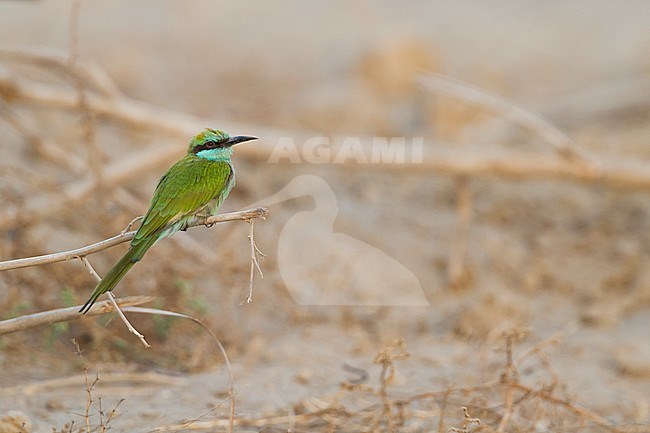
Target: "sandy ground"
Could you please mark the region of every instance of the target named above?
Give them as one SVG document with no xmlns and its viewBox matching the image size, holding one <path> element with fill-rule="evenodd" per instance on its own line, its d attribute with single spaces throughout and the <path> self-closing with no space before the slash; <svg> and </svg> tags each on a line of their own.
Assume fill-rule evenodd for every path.
<svg viewBox="0 0 650 433">
<path fill-rule="evenodd" d="M 270 164 L 237 159 L 238 185 L 222 210 L 237 210 L 274 195 L 299 175 L 319 176 L 336 199 L 323 208 L 336 214 L 332 228 L 315 217 L 328 191 L 307 189 L 271 207 L 271 220 L 256 224 L 257 244 L 268 256 L 262 263 L 266 278 L 257 281 L 254 303 L 240 307 L 248 282 L 248 228 L 244 223 L 194 230 L 158 244 L 124 282 L 119 294 L 153 293 L 161 300 L 156 306 L 201 315 L 224 342 L 233 364 L 239 420 L 295 415 L 296 408 L 334 403 L 341 384 L 359 376 L 345 365 L 368 372 L 367 385 L 378 386 L 381 367 L 372 363 L 377 353 L 397 337 L 404 338 L 411 358 L 396 362 L 397 373 L 389 394 L 395 398 L 498 380 L 505 363 L 503 332 L 512 328 L 529 330 L 527 337 L 513 346 L 516 357 L 541 344 L 545 354 L 519 365 L 520 380 L 531 386 L 556 382 L 560 395 L 627 431 L 644 431 L 650 423 L 650 313 L 650 202 L 648 192 L 546 180 L 518 182 L 488 178 L 470 179 L 474 210 L 467 238 L 467 267 L 461 287 L 450 288 L 448 258 L 454 247 L 456 224 L 456 183 L 436 173 L 333 164 Z M 434 104 L 412 85 L 414 73 L 427 69 L 465 80 L 548 117 L 586 150 L 604 157 L 650 160 L 647 96 L 628 99 L 620 110 L 597 92 L 608 84 L 647 79 L 650 6 L 643 2 L 489 2 L 405 2 L 398 4 L 269 2 L 252 7 L 233 2 L 132 2 L 84 1 L 79 15 L 79 55 L 102 66 L 129 97 L 203 117 L 334 134 L 425 137 L 454 146 L 465 144 L 549 153 L 542 140 L 470 105 L 440 97 Z M 197 418 L 201 421 L 228 418 L 228 374 L 210 339 L 191 324 L 150 321 L 146 316 L 135 322 L 152 339 L 153 349 L 144 350 L 117 322 L 89 319 L 62 328 L 30 331 L 0 339 L 0 417 L 19 411 L 35 432 L 83 425 L 86 401 L 81 364 L 69 339 L 79 339 L 92 376 L 101 378 L 92 395 L 107 411 L 124 399 L 110 425 L 113 431 L 143 432 Z M 332 241 L 351 238 L 390 258 L 416 279 L 429 306 L 300 305 L 306 286 L 289 281 L 283 269 L 302 271 L 313 257 L 330 257 L 333 264 L 346 255 Z M 120 193 L 109 191 L 77 208 L 20 229 L 6 228 L 1 259 L 73 248 L 119 232 L 132 217 L 142 212 L 162 169 L 155 169 L 129 181 Z M 57 307 L 83 301 L 92 282 L 77 263 L 66 263 L 12 272 L 0 276 L 3 317 Z M 40 1 L 0 3 L 0 33 L 4 46 L 68 49 L 69 2 Z M 75 175 L 33 155 L 21 136 L 0 120 L 3 203 L 20 201 L 26 194 L 57 194 L 57 186 L 74 181 Z M 31 126 L 69 152 L 88 153 L 79 145 L 78 119 L 44 111 L 18 108 Z M 323 281 L 328 290 L 364 299 L 379 292 L 372 272 L 360 271 L 355 281 L 337 265 L 315 267 L 310 281 Z M 100 124 L 96 139 L 109 161 L 164 139 L 155 134 L 120 130 L 114 125 Z M 448 401 L 448 427 L 461 424 L 461 406 L 502 410 L 498 399 L 481 402 L 470 394 Z M 238 427 L 242 431 L 288 431 L 291 421 L 268 422 Z M 282 241 L 304 256 L 304 266 L 283 264 Z M 106 271 L 121 250 L 105 254 L 95 264 Z M 354 394 L 347 407 L 362 407 L 373 399 Z M 305 236 L 287 229 L 306 215 Z M 402 431 L 432 431 L 437 427 L 425 424 Z M 18 167 L 28 175 L 11 176 L 8 167 Z M 0 425 L 0 432 L 20 431 Z"/>
</svg>

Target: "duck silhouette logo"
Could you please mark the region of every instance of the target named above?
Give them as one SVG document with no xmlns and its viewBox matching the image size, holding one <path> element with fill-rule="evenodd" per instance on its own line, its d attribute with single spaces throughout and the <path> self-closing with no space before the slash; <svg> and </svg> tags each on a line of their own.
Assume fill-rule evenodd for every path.
<svg viewBox="0 0 650 433">
<path fill-rule="evenodd" d="M 293 299 L 301 305 L 431 306 L 425 296 L 419 281 L 407 267 L 377 248 L 343 233 L 335 233 L 333 226 L 338 213 L 337 198 L 327 182 L 323 178 L 313 175 L 302 175 L 295 178 L 277 193 L 255 204 L 269 207 L 297 197 L 311 196 L 315 203 L 314 210 L 301 211 L 290 217 L 281 231 L 278 242 L 277 260 L 280 274 Z"/>
</svg>

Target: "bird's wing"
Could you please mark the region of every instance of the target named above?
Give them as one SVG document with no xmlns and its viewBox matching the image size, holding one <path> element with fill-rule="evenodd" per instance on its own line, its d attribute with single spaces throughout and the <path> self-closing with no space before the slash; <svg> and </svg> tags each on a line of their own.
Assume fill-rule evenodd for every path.
<svg viewBox="0 0 650 433">
<path fill-rule="evenodd" d="M 215 162 L 207 161 L 191 156 L 186 156 L 173 165 L 161 179 L 156 188 L 148 210 L 139 229 L 131 243 L 132 246 L 136 246 L 144 239 L 153 234 L 159 233 L 170 225 L 182 218 L 191 214 L 222 194 L 226 188 L 232 175 L 232 166 L 226 162 Z"/>
</svg>

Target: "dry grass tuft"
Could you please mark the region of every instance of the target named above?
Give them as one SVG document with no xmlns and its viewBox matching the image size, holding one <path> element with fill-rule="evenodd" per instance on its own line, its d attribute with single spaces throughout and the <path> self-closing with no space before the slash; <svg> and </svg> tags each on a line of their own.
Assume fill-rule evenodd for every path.
<svg viewBox="0 0 650 433">
<path fill-rule="evenodd" d="M 374 386 L 356 381 L 346 381 L 340 384 L 340 391 L 332 397 L 305 399 L 292 407 L 289 414 L 279 413 L 257 418 L 237 418 L 234 423 L 236 432 L 252 427 L 263 427 L 270 430 L 289 425 L 291 432 L 381 432 L 402 433 L 427 431 L 467 433 L 490 432 L 568 431 L 577 432 L 627 432 L 631 429 L 612 425 L 599 415 L 582 407 L 574 399 L 563 396 L 562 385 L 551 368 L 544 350 L 550 341 L 544 341 L 516 356 L 514 346 L 530 332 L 525 329 L 514 328 L 503 333 L 501 343 L 505 359 L 495 378 L 483 383 L 435 390 L 413 395 L 406 395 L 392 388 L 396 375 L 398 363 L 409 358 L 405 341 L 399 337 L 378 352 L 373 363 L 381 367 L 378 384 Z M 192 430 L 208 430 L 226 426 L 228 419 L 203 420 L 196 422 L 159 427 L 156 431 L 174 431 L 180 427 Z M 523 364 L 533 359 L 545 365 L 545 374 L 533 385 L 526 384 L 518 371 Z M 464 416 L 456 422 L 459 412 Z"/>
</svg>

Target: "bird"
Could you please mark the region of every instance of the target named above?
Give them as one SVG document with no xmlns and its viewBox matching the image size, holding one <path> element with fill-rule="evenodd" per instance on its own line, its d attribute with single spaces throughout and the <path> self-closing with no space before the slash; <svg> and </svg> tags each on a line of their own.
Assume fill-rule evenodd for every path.
<svg viewBox="0 0 650 433">
<path fill-rule="evenodd" d="M 130 245 L 129 249 L 97 285 L 88 300 L 79 311 L 84 315 L 102 294 L 113 290 L 127 273 L 158 240 L 171 236 L 180 230 L 186 230 L 188 221 L 197 216 L 207 216 L 215 214 L 234 186 L 235 182 L 235 172 L 231 159 L 234 145 L 244 142 L 258 139 L 252 136 L 233 136 L 222 130 L 206 128 L 192 138 L 189 142 L 186 155 L 169 168 L 157 184 L 148 209 Z"/>
<path fill-rule="evenodd" d="M 339 210 L 337 197 L 325 179 L 316 175 L 306 174 L 295 177 L 283 189 L 271 196 L 257 202 L 253 206 L 270 206 L 299 197 L 310 196 L 314 203 L 313 209 L 297 212 L 288 219 L 281 231 L 278 240 L 277 261 L 280 274 L 290 294 L 298 305 L 353 305 L 376 306 L 430 306 L 418 278 L 405 265 L 376 247 L 347 234 L 335 231 L 334 226 Z"/>
</svg>

